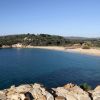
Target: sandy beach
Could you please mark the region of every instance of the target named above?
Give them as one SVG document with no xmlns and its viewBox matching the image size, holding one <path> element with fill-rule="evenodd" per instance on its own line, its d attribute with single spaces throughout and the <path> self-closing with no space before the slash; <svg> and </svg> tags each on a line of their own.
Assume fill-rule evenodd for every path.
<svg viewBox="0 0 100 100">
<path fill-rule="evenodd" d="M 84 49 L 79 48 L 75 49 L 69 49 L 66 51 L 70 52 L 74 52 L 84 54 L 91 55 L 100 56 L 100 49 Z"/>
<path fill-rule="evenodd" d="M 53 50 L 61 51 L 70 52 L 78 53 L 90 55 L 100 56 L 100 49 L 95 48 L 87 49 L 75 48 L 77 49 L 66 49 L 65 47 L 51 46 L 34 46 L 34 48 L 46 49 Z"/>
<path fill-rule="evenodd" d="M 66 51 L 65 47 L 59 46 L 33 46 L 33 48 L 37 48 L 44 49 L 54 50 L 61 51 Z"/>
<path fill-rule="evenodd" d="M 21 44 L 16 44 L 11 46 L 14 48 L 36 48 L 43 49 L 54 50 L 58 51 L 71 52 L 84 54 L 91 55 L 100 56 L 100 48 L 94 48 L 88 49 L 74 48 L 70 47 L 58 46 L 30 46 L 32 45 L 25 46 Z"/>
</svg>

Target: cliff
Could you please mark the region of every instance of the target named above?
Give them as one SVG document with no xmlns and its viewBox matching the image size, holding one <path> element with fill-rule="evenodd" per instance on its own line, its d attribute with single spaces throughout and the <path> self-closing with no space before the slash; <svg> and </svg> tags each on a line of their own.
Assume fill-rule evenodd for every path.
<svg viewBox="0 0 100 100">
<path fill-rule="evenodd" d="M 12 86 L 8 89 L 1 90 L 0 93 L 0 100 L 100 100 L 100 86 L 98 86 L 93 90 L 89 91 L 85 91 L 78 86 L 70 83 L 71 84 L 66 84 L 65 86 L 61 87 L 53 88 L 49 90 L 48 90 L 41 85 L 39 84 L 34 83 L 36 84 L 31 84 L 21 85 L 17 87 L 13 86 Z"/>
</svg>

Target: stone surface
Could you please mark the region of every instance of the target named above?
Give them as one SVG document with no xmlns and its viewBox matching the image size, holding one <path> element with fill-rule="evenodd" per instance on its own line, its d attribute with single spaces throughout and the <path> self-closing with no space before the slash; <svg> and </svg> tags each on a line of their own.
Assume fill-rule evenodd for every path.
<svg viewBox="0 0 100 100">
<path fill-rule="evenodd" d="M 57 92 L 55 93 L 59 96 L 62 96 L 66 98 L 68 100 L 91 100 L 91 99 L 88 94 L 87 92 L 86 92 L 82 89 L 76 85 L 69 83 L 71 84 L 68 84 L 63 87 L 59 87 L 53 90 Z"/>
<path fill-rule="evenodd" d="M 100 85 L 98 86 L 93 90 L 95 91 L 92 91 L 92 96 L 93 100 L 100 100 Z"/>
<path fill-rule="evenodd" d="M 47 91 L 42 85 L 38 84 L 35 83 L 35 84 L 28 85 L 30 84 L 23 85 L 17 86 L 19 87 L 12 86 L 8 89 L 1 90 L 0 93 L 0 100 L 100 100 L 100 86 L 97 86 L 94 90 L 86 91 L 85 91 L 78 86 L 71 83 L 64 85 L 66 86 L 60 87 L 59 87 L 51 89 L 52 91 L 52 93 L 49 92 L 51 91 Z"/>
<path fill-rule="evenodd" d="M 47 98 L 45 99 L 43 100 L 54 100 L 54 98 L 48 91 L 47 92 L 45 88 L 41 87 L 41 85 L 39 84 L 35 84 L 31 87 L 33 87 L 33 90 L 31 92 L 34 98 L 36 99 L 43 98 Z"/>
<path fill-rule="evenodd" d="M 66 100 L 65 97 L 61 96 L 57 96 L 56 98 L 55 96 L 55 100 Z"/>
<path fill-rule="evenodd" d="M 19 93 L 27 92 L 31 90 L 33 88 L 29 85 L 22 85 L 18 87 L 16 87 L 16 92 Z"/>
<path fill-rule="evenodd" d="M 16 94 L 9 95 L 7 96 L 7 100 L 24 100 L 25 98 L 24 94 L 20 94 L 16 93 Z"/>
<path fill-rule="evenodd" d="M 6 100 L 6 95 L 5 94 L 1 94 L 0 92 L 0 100 Z"/>
</svg>

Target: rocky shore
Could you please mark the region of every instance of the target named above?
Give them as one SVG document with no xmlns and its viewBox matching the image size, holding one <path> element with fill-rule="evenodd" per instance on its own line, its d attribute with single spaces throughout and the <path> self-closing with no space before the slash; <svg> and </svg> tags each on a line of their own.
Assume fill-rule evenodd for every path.
<svg viewBox="0 0 100 100">
<path fill-rule="evenodd" d="M 1 90 L 0 93 L 0 100 L 100 100 L 100 86 L 98 86 L 93 90 L 85 91 L 78 86 L 70 83 L 71 84 L 66 84 L 65 86 L 61 87 L 53 88 L 48 90 L 43 86 L 39 84 L 35 83 L 36 84 L 31 84 L 21 85 L 17 87 L 13 86 L 12 86 L 8 89 Z"/>
</svg>

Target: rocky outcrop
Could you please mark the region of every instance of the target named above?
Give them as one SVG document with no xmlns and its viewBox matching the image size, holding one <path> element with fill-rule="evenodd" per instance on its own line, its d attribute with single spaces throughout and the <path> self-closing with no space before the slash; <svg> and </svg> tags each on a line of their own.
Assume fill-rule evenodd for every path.
<svg viewBox="0 0 100 100">
<path fill-rule="evenodd" d="M 25 48 L 26 46 L 20 43 L 16 43 L 18 44 L 14 44 L 13 43 L 12 48 Z"/>
<path fill-rule="evenodd" d="M 51 94 L 47 91 L 45 90 L 47 89 L 43 88 L 40 84 L 35 84 L 27 85 L 29 84 L 25 85 L 21 85 L 17 87 L 13 86 L 11 86 L 11 88 L 0 91 L 0 100 L 54 100 L 54 98 L 52 94 Z"/>
<path fill-rule="evenodd" d="M 98 86 L 91 92 L 93 100 L 100 100 L 100 85 Z"/>
<path fill-rule="evenodd" d="M 2 45 L 1 49 L 2 48 L 12 48 L 12 46 L 10 45 Z"/>
<path fill-rule="evenodd" d="M 16 43 L 18 44 L 14 44 L 13 43 L 12 48 L 34 48 L 34 46 L 28 45 L 24 45 L 20 43 Z"/>
<path fill-rule="evenodd" d="M 58 96 L 62 96 L 66 98 L 66 100 L 91 100 L 88 93 L 86 92 L 78 86 L 73 84 L 68 84 L 63 87 L 59 87 L 55 89 L 54 90 Z"/>
<path fill-rule="evenodd" d="M 100 100 L 100 86 L 97 86 L 94 90 L 88 91 L 87 92 L 80 88 L 79 86 L 72 84 L 71 83 L 66 85 L 62 87 L 52 88 L 51 91 L 47 91 L 42 85 L 38 84 L 34 83 L 36 84 L 32 84 L 28 85 L 30 84 L 23 85 L 17 86 L 19 87 L 12 86 L 8 89 L 1 90 L 0 93 L 0 100 Z"/>
</svg>

